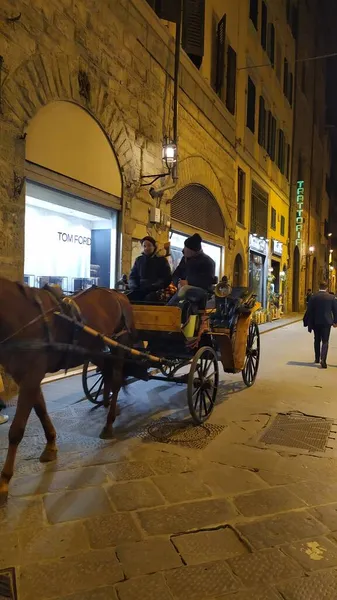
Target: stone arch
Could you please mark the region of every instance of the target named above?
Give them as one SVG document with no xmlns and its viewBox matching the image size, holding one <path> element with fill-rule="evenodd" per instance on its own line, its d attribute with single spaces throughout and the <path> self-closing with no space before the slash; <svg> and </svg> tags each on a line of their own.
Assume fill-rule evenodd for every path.
<svg viewBox="0 0 337 600">
<path fill-rule="evenodd" d="M 36 114 L 40 108 L 51 102 L 60 100 L 72 102 L 80 106 L 90 113 L 100 126 L 110 142 L 119 164 L 123 178 L 124 190 L 138 187 L 140 179 L 140 151 L 132 142 L 132 129 L 124 122 L 123 115 L 114 94 L 110 91 L 107 78 L 98 73 L 94 66 L 84 61 L 82 57 L 73 57 L 63 54 L 52 55 L 36 54 L 21 64 L 5 81 L 3 87 L 3 101 L 6 119 L 11 122 L 20 130 L 23 136 L 29 122 Z"/>
<path fill-rule="evenodd" d="M 247 254 L 245 251 L 243 243 L 241 239 L 237 239 L 234 247 L 232 255 L 233 259 L 232 266 L 232 272 L 229 274 L 231 282 L 234 286 L 235 271 L 236 267 L 236 261 L 239 255 L 242 262 L 242 276 L 241 274 L 242 279 L 241 284 L 242 286 L 246 285 L 247 281 Z"/>
<path fill-rule="evenodd" d="M 208 189 L 217 201 L 222 213 L 225 225 L 225 239 L 234 229 L 234 223 L 232 215 L 228 208 L 222 188 L 221 184 L 211 164 L 201 156 L 194 155 L 185 158 L 179 161 L 179 177 L 178 184 L 171 193 L 171 197 L 177 194 L 178 191 L 190 184 L 199 184 Z"/>
</svg>

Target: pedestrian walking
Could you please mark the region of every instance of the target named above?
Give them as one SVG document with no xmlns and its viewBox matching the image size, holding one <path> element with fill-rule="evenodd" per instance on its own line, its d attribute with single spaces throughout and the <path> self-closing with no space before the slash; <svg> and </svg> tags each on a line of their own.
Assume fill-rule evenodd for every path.
<svg viewBox="0 0 337 600">
<path fill-rule="evenodd" d="M 328 291 L 328 285 L 323 281 L 319 287 L 319 293 L 312 295 L 308 303 L 307 309 L 303 320 L 304 326 L 308 328 L 309 334 L 312 330 L 314 334 L 315 363 L 321 363 L 323 369 L 327 369 L 327 358 L 331 328 L 332 326 L 337 327 L 337 300 Z"/>
<path fill-rule="evenodd" d="M 306 299 L 306 305 L 308 305 L 309 301 L 313 294 L 312 295 L 312 290 L 310 289 L 307 290 Z"/>
</svg>

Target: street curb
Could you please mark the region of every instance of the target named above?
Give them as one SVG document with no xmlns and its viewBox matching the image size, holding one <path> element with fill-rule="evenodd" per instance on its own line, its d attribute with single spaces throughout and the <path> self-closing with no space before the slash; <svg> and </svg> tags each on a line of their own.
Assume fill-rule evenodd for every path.
<svg viewBox="0 0 337 600">
<path fill-rule="evenodd" d="M 284 327 L 289 326 L 302 321 L 303 319 L 303 317 L 290 322 L 281 324 L 275 327 L 268 329 L 265 331 L 260 331 L 260 335 L 266 334 L 277 330 Z"/>
</svg>

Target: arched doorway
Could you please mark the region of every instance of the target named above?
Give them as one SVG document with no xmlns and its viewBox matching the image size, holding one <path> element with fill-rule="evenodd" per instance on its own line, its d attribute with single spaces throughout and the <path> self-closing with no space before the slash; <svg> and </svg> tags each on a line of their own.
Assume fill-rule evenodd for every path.
<svg viewBox="0 0 337 600">
<path fill-rule="evenodd" d="M 293 271 L 292 304 L 292 308 L 294 312 L 299 312 L 299 305 L 300 271 L 300 253 L 298 247 L 299 246 L 295 246 L 293 258 Z"/>
<path fill-rule="evenodd" d="M 317 258 L 315 257 L 313 258 L 312 273 L 312 290 L 314 294 L 317 290 Z"/>
<path fill-rule="evenodd" d="M 185 240 L 187 236 L 197 232 L 202 236 L 204 242 L 203 247 L 204 251 L 212 257 L 216 264 L 216 273 L 219 278 L 223 270 L 224 260 L 225 224 L 223 216 L 217 200 L 207 188 L 199 184 L 189 184 L 178 191 L 172 199 L 171 208 L 172 229 L 171 236 L 171 255 L 173 266 L 181 259 L 181 251 Z"/>
<path fill-rule="evenodd" d="M 58 283 L 65 291 L 75 292 L 95 284 L 114 288 L 117 256 L 117 215 L 121 208 L 122 180 L 120 169 L 114 152 L 105 134 L 94 118 L 83 108 L 71 102 L 55 101 L 40 109 L 27 128 L 26 153 L 26 177 L 25 251 L 24 264 L 25 283 L 41 288 L 46 283 Z"/>
<path fill-rule="evenodd" d="M 233 287 L 238 287 L 242 286 L 243 278 L 243 260 L 241 254 L 237 253 L 234 263 L 233 274 Z"/>
</svg>

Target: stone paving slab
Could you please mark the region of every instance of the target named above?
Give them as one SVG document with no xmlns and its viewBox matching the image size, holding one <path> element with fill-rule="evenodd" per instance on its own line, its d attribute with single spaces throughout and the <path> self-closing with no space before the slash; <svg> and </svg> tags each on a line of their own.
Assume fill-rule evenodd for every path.
<svg viewBox="0 0 337 600">
<path fill-rule="evenodd" d="M 247 588 L 256 587 L 262 585 L 272 585 L 283 580 L 301 575 L 303 572 L 300 566 L 293 560 L 277 549 L 259 551 L 252 554 L 247 554 L 227 560 L 234 573 Z"/>
<path fill-rule="evenodd" d="M 116 549 L 116 554 L 123 567 L 124 572 L 128 578 L 144 575 L 180 567 L 182 562 L 172 543 L 168 540 L 160 539 L 153 539 L 134 543 L 120 545 Z"/>
<path fill-rule="evenodd" d="M 61 471 L 57 472 L 45 471 L 41 474 L 15 478 L 11 487 L 11 495 L 16 496 L 35 495 L 55 492 L 70 489 L 78 489 L 93 486 L 98 486 L 103 484 L 107 481 L 107 477 L 102 468 L 95 467 L 80 469 L 74 469 L 70 471 Z"/>
<path fill-rule="evenodd" d="M 98 487 L 92 487 L 86 489 L 52 494 L 45 496 L 43 500 L 46 513 L 49 522 L 53 524 L 88 518 L 107 513 L 113 512 L 113 509 L 104 490 Z"/>
<path fill-rule="evenodd" d="M 203 481 L 211 490 L 214 495 L 229 496 L 238 494 L 242 492 L 246 492 L 260 489 L 267 488 L 266 483 L 256 474 L 246 469 L 242 469 L 223 465 L 219 465 L 219 466 L 206 469 L 200 471 L 200 476 Z"/>
<path fill-rule="evenodd" d="M 88 533 L 91 547 L 95 549 L 102 549 L 111 546 L 116 546 L 124 542 L 134 542 L 139 541 L 143 538 L 140 530 L 131 514 L 127 513 L 114 513 L 112 514 L 102 515 L 85 521 L 84 525 Z"/>
<path fill-rule="evenodd" d="M 272 487 L 277 486 L 282 486 L 290 484 L 299 482 L 306 478 L 306 474 L 301 475 L 297 475 L 290 472 L 282 472 L 263 470 L 259 470 L 258 474 L 260 478 Z"/>
<path fill-rule="evenodd" d="M 274 517 L 243 524 L 236 524 L 237 529 L 249 542 L 255 549 L 262 549 L 270 547 L 279 546 L 283 544 L 290 543 L 301 539 L 328 533 L 328 528 L 324 526 L 321 522 L 317 520 L 307 511 L 298 511 L 282 514 Z"/>
<path fill-rule="evenodd" d="M 168 453 L 163 453 L 163 452 L 154 459 L 153 458 L 153 450 L 151 454 L 147 451 L 148 456 L 149 460 L 148 465 L 159 475 L 164 475 L 174 473 L 181 473 L 195 471 L 198 467 L 198 461 L 184 456 L 171 455 Z"/>
<path fill-rule="evenodd" d="M 325 482 L 324 485 L 318 481 L 308 481 L 287 486 L 289 490 L 298 497 L 302 499 L 309 506 L 321 505 L 336 502 L 337 494 L 337 483 L 332 484 Z"/>
<path fill-rule="evenodd" d="M 337 567 L 337 545 L 325 537 L 311 537 L 310 540 L 303 540 L 284 547 L 282 549 L 286 554 L 293 558 L 307 571 L 314 571 L 322 569 L 326 569 L 332 567 Z"/>
<path fill-rule="evenodd" d="M 240 540 L 236 533 L 229 528 L 210 531 L 204 531 L 177 536 L 171 537 L 172 541 L 178 550 L 183 559 L 188 565 L 193 564 L 204 563 L 206 558 L 209 561 L 214 561 L 223 560 L 247 552 L 247 548 Z"/>
<path fill-rule="evenodd" d="M 160 508 L 138 512 L 137 516 L 144 530 L 150 535 L 155 535 L 181 533 L 196 529 L 226 524 L 227 520 L 234 518 L 237 513 L 232 505 L 227 500 L 210 499 L 212 500 L 202 500 L 198 502 L 192 502 L 174 506 Z"/>
<path fill-rule="evenodd" d="M 327 570 L 308 577 L 304 577 L 290 581 L 278 584 L 277 589 L 281 592 L 283 600 L 336 600 L 337 582 L 337 571 L 333 570 Z"/>
<path fill-rule="evenodd" d="M 59 598 L 61 586 L 64 595 L 88 590 L 104 586 L 110 586 L 124 579 L 123 571 L 113 550 L 107 549 L 100 551 L 91 551 L 61 560 L 53 561 L 26 566 L 21 569 L 20 586 L 20 600 L 29 600 L 36 599 L 41 600 Z"/>
<path fill-rule="evenodd" d="M 169 503 L 174 503 L 187 501 L 210 497 L 212 492 L 206 487 L 197 473 L 184 473 L 182 474 L 172 474 L 153 478 L 153 481 L 164 497 Z"/>
<path fill-rule="evenodd" d="M 11 567 L 19 565 L 19 539 L 18 532 L 9 532 L 3 535 L 0 535 L 0 568 Z"/>
<path fill-rule="evenodd" d="M 230 594 L 225 596 L 217 597 L 216 600 L 281 600 L 281 596 L 278 594 L 277 590 L 270 588 L 256 588 L 248 590 L 242 591 L 234 594 Z M 318 598 L 314 599 L 318 600 Z"/>
<path fill-rule="evenodd" d="M 63 596 L 58 600 L 118 600 L 116 593 L 113 587 L 106 587 L 102 588 L 96 588 L 90 591 L 73 594 L 67 596 Z"/>
<path fill-rule="evenodd" d="M 152 481 L 143 480 L 141 481 L 133 481 L 125 483 L 121 483 L 113 485 L 107 488 L 107 492 L 117 510 L 126 511 L 133 511 L 138 509 L 155 507 L 165 504 L 165 501 L 161 494 Z"/>
<path fill-rule="evenodd" d="M 149 575 L 144 577 L 136 578 L 126 581 L 117 585 L 116 588 L 119 600 L 173 600 L 173 597 L 170 592 L 163 575 L 158 573 L 153 575 Z"/>
<path fill-rule="evenodd" d="M 40 560 L 50 560 L 78 554 L 79 550 L 83 552 L 90 549 L 88 536 L 82 523 L 75 522 L 34 529 L 28 529 L 22 530 L 19 534 L 20 556 L 20 564 L 23 565 L 31 563 L 36 563 Z"/>
<path fill-rule="evenodd" d="M 280 487 L 261 490 L 234 497 L 234 503 L 237 508 L 244 516 L 251 517 L 255 517 L 282 512 L 294 509 L 301 508 L 305 506 L 304 502 L 292 493 L 288 489 Z"/>
<path fill-rule="evenodd" d="M 144 462 L 124 462 L 120 463 L 110 464 L 106 467 L 106 469 L 110 477 L 116 481 L 128 481 L 146 478 L 152 475 L 155 475 L 155 471 L 147 464 Z"/>
<path fill-rule="evenodd" d="M 8 531 L 12 531 L 23 528 L 39 527 L 45 524 L 46 520 L 44 512 L 43 503 L 41 498 L 17 498 L 9 496 L 7 504 L 0 508 L 0 519 L 1 533 Z"/>
<path fill-rule="evenodd" d="M 337 531 L 337 503 L 324 506 L 320 506 L 314 509 L 312 509 L 311 513 L 314 517 L 322 522 L 329 530 L 333 531 Z"/>
<path fill-rule="evenodd" d="M 225 560 L 224 561 L 212 562 L 195 566 L 185 566 L 165 573 L 165 579 L 174 597 L 178 600 L 203 600 L 207 598 L 212 598 L 217 596 L 235 591 L 239 588 L 239 583 L 232 575 Z"/>
</svg>

